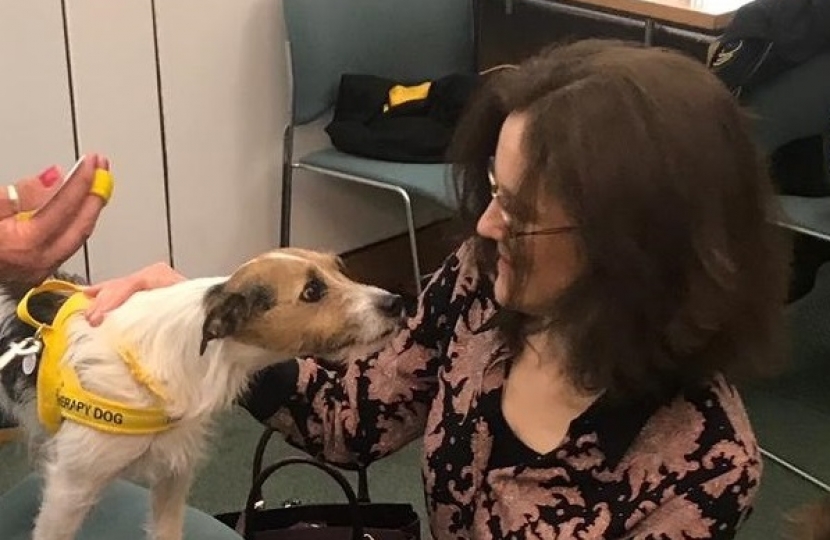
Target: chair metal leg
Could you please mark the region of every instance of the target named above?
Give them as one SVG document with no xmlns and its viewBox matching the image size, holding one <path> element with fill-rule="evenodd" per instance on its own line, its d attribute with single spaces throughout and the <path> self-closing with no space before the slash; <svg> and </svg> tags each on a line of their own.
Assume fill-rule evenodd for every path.
<svg viewBox="0 0 830 540">
<path fill-rule="evenodd" d="M 329 177 L 337 178 L 397 193 L 403 199 L 405 208 L 405 214 L 408 232 L 413 271 L 415 280 L 416 293 L 420 295 L 422 289 L 420 268 L 417 245 L 416 232 L 410 195 L 404 188 L 379 181 L 361 177 L 354 175 L 331 170 L 301 163 L 296 166 L 305 170 L 319 173 Z M 285 191 L 285 182 L 283 188 Z M 282 203 L 285 204 L 285 198 Z"/>
<path fill-rule="evenodd" d="M 294 167 L 292 162 L 293 156 L 293 128 L 290 126 L 286 126 L 283 137 L 283 157 L 282 174 L 280 240 L 280 247 L 288 247 L 290 243 L 292 198 L 293 176 Z"/>
<path fill-rule="evenodd" d="M 824 491 L 830 493 L 830 485 L 813 476 L 773 453 L 768 451 L 763 448 L 760 448 L 760 452 L 766 457 L 815 486 Z"/>
<path fill-rule="evenodd" d="M 281 208 L 280 241 L 280 248 L 288 247 L 290 244 L 292 197 L 292 184 L 293 168 L 291 164 L 283 164 L 283 178 Z"/>
<path fill-rule="evenodd" d="M 400 194 L 404 201 L 405 210 L 411 257 L 416 289 L 416 293 L 419 297 L 421 293 L 421 276 L 418 252 L 417 243 L 416 231 L 410 195 L 405 190 L 401 189 Z"/>
</svg>

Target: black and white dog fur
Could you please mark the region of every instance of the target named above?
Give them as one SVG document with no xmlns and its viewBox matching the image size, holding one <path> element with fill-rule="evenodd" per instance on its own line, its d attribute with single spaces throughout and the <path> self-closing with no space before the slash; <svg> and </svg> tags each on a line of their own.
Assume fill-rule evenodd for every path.
<svg viewBox="0 0 830 540">
<path fill-rule="evenodd" d="M 170 430 L 154 435 L 113 435 L 65 420 L 55 436 L 44 435 L 37 418 L 35 395 L 36 374 L 24 375 L 19 358 L 0 372 L 0 405 L 27 429 L 35 458 L 44 476 L 43 502 L 34 527 L 33 540 L 72 540 L 103 488 L 117 476 L 141 477 L 152 490 L 152 513 L 148 526 L 148 539 L 181 540 L 186 499 L 195 470 L 205 451 L 206 440 L 215 414 L 232 406 L 255 372 L 280 360 L 309 355 L 335 360 L 355 351 L 379 347 L 398 330 L 404 313 L 400 297 L 374 287 L 358 284 L 344 276 L 336 256 L 296 249 L 283 249 L 264 254 L 239 267 L 230 277 L 194 279 L 169 287 L 138 293 L 94 328 L 79 314 L 69 324 L 70 344 L 62 361 L 74 367 L 83 386 L 99 395 L 138 407 L 154 405 L 151 394 L 133 379 L 117 352 L 120 344 L 131 346 L 146 372 L 163 386 L 167 395 L 166 411 L 179 421 Z M 17 319 L 14 311 L 20 297 L 7 289 L 0 294 L 0 354 L 11 344 L 33 334 L 33 329 Z M 61 305 L 61 296 L 44 293 L 30 303 L 32 314 L 40 321 L 51 321 Z"/>
</svg>

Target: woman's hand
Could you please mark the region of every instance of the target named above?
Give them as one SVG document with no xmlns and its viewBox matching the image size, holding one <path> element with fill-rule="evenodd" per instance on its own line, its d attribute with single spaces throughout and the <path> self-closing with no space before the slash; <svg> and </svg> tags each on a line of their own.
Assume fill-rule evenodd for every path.
<svg viewBox="0 0 830 540">
<path fill-rule="evenodd" d="M 85 293 L 92 298 L 92 302 L 86 312 L 86 317 L 90 325 L 95 326 L 100 325 L 107 313 L 123 304 L 136 292 L 166 287 L 187 279 L 165 263 L 157 263 L 127 276 L 106 281 L 86 288 Z"/>
<path fill-rule="evenodd" d="M 49 276 L 64 262 L 78 250 L 91 235 L 105 202 L 101 197 L 90 193 L 96 168 L 109 169 L 109 161 L 104 156 L 90 155 L 83 160 L 76 177 L 56 191 L 61 174 L 57 169 L 42 174 L 48 180 L 33 179 L 19 183 L 20 212 L 36 208 L 37 212 L 28 219 L 22 220 L 13 214 L 17 209 L 10 206 L 10 215 L 0 218 L 0 277 L 4 282 L 22 284 L 35 284 Z"/>
</svg>

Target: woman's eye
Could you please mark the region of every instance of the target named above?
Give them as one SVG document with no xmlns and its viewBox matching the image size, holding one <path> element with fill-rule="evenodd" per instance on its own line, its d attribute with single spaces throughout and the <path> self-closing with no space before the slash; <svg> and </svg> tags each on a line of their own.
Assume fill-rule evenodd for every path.
<svg viewBox="0 0 830 540">
<path fill-rule="evenodd" d="M 301 294 L 300 299 L 305 302 L 312 303 L 320 301 L 323 297 L 326 291 L 326 286 L 323 282 L 316 278 L 313 278 L 307 282 Z"/>
</svg>

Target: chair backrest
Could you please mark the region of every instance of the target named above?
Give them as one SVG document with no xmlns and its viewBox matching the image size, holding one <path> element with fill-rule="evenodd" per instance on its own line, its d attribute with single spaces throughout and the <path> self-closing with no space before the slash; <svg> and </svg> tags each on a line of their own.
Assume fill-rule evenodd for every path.
<svg viewBox="0 0 830 540">
<path fill-rule="evenodd" d="M 468 73 L 475 68 L 474 21 L 472 0 L 283 0 L 283 7 L 290 56 L 292 116 L 292 124 L 304 124 L 320 116 L 334 104 L 341 74 L 346 73 L 369 74 L 407 82 L 416 82 L 436 78 L 453 73 Z"/>
</svg>

